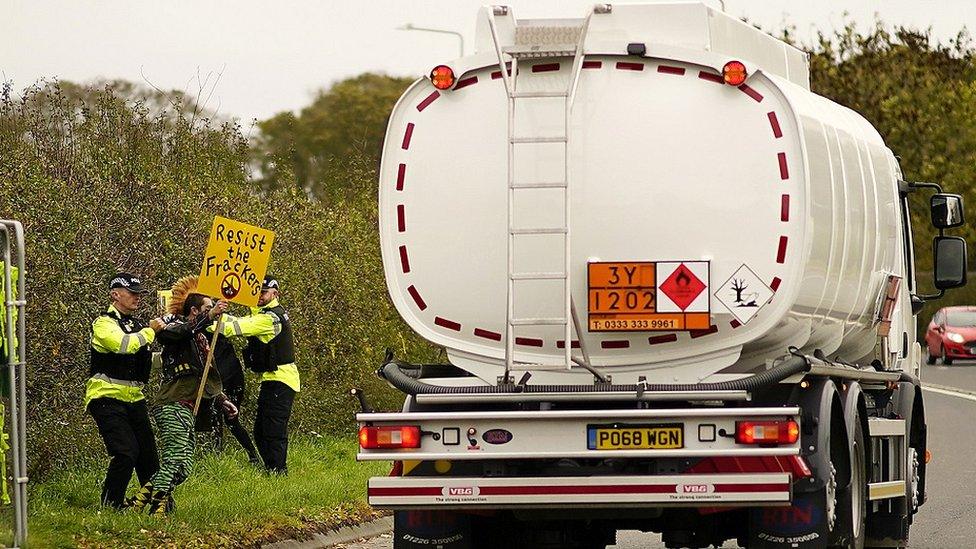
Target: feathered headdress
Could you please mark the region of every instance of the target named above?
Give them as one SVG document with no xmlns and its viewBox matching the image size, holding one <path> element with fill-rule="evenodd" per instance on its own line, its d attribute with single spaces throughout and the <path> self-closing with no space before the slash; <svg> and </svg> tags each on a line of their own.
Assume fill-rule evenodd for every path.
<svg viewBox="0 0 976 549">
<path fill-rule="evenodd" d="M 183 316 L 183 309 L 185 301 L 192 293 L 197 293 L 198 281 L 199 277 L 194 274 L 189 276 L 185 276 L 178 280 L 171 288 L 172 295 L 168 304 L 168 312 L 175 315 Z"/>
</svg>

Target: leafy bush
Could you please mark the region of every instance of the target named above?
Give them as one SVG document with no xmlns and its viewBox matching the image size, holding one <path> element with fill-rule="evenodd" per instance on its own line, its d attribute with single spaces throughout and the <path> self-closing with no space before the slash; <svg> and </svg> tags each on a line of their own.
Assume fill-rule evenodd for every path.
<svg viewBox="0 0 976 549">
<path fill-rule="evenodd" d="M 27 237 L 28 307 L 28 432 L 31 475 L 41 474 L 89 458 L 102 459 L 102 444 L 82 405 L 88 366 L 90 323 L 108 304 L 106 282 L 118 269 L 140 274 L 155 288 L 166 288 L 181 275 L 198 272 L 213 216 L 219 214 L 269 228 L 277 233 L 269 270 L 282 280 L 283 304 L 289 309 L 296 329 L 298 362 L 303 378 L 303 392 L 296 401 L 291 430 L 349 434 L 356 407 L 347 390 L 361 385 L 383 405 L 395 409 L 400 398 L 372 375 L 386 345 L 396 345 L 399 354 L 422 360 L 432 349 L 406 329 L 388 301 L 379 257 L 375 204 L 371 197 L 336 201 L 326 206 L 292 186 L 257 195 L 247 173 L 249 146 L 236 123 L 216 120 L 186 109 L 186 100 L 145 102 L 108 85 L 99 90 L 40 83 L 16 97 L 6 85 L 0 101 L 0 216 L 23 221 Z M 372 161 L 351 162 L 346 177 L 359 188 L 370 188 L 376 176 Z M 144 304 L 144 316 L 154 315 L 154 299 Z M 146 392 L 151 397 L 157 384 L 153 380 Z"/>
</svg>

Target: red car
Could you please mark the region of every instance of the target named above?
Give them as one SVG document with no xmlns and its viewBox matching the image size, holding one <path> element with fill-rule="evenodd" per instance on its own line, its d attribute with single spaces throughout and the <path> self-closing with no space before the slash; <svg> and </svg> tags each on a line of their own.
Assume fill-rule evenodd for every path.
<svg viewBox="0 0 976 549">
<path fill-rule="evenodd" d="M 976 307 L 963 306 L 941 308 L 933 317 L 926 332 L 926 341 L 928 349 L 927 364 L 935 364 L 937 358 L 941 358 L 944 365 L 951 365 L 954 359 L 976 359 Z"/>
</svg>

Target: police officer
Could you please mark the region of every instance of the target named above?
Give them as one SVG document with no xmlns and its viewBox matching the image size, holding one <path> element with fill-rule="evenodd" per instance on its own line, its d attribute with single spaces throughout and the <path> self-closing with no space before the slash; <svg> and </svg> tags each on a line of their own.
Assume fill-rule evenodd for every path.
<svg viewBox="0 0 976 549">
<path fill-rule="evenodd" d="M 222 334 L 226 336 L 242 336 L 247 338 L 247 343 L 243 356 L 245 365 L 253 371 L 261 373 L 261 380 L 254 431 L 255 443 L 267 471 L 279 474 L 287 474 L 288 423 L 296 394 L 300 391 L 300 376 L 295 362 L 294 341 L 289 316 L 279 301 L 279 281 L 270 275 L 264 279 L 258 301 L 258 308 L 252 308 L 250 316 L 238 318 L 225 315 Z"/>
<path fill-rule="evenodd" d="M 140 319 L 131 316 L 139 307 L 142 294 L 146 293 L 140 279 L 122 271 L 109 282 L 109 294 L 112 302 L 106 311 L 93 321 L 90 354 L 90 377 L 86 384 L 85 407 L 94 419 L 111 458 L 101 494 L 101 503 L 119 509 L 124 506 L 125 494 L 134 468 L 140 483 L 145 483 L 159 467 L 157 450 L 142 389 L 148 381 L 151 367 L 151 354 L 148 348 L 163 325 L 159 319 L 153 319 L 148 326 Z"/>
</svg>

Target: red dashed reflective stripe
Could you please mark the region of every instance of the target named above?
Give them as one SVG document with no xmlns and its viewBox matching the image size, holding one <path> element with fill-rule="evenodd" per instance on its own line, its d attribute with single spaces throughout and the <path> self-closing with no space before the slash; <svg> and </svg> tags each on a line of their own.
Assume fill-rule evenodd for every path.
<svg viewBox="0 0 976 549">
<path fill-rule="evenodd" d="M 679 67 L 670 66 L 662 65 L 657 66 L 657 72 L 667 74 L 680 75 L 684 75 L 686 71 L 685 68 Z"/>
<path fill-rule="evenodd" d="M 474 334 L 475 336 L 484 338 L 496 341 L 501 341 L 502 337 L 502 334 L 495 332 L 478 328 L 474 328 Z"/>
<path fill-rule="evenodd" d="M 720 75 L 703 71 L 700 71 L 698 77 L 701 79 L 724 85 L 724 78 Z"/>
<path fill-rule="evenodd" d="M 408 150 L 412 136 L 414 128 L 414 123 L 408 123 L 406 127 L 405 132 L 402 143 L 402 150 Z"/>
<path fill-rule="evenodd" d="M 478 78 L 476 75 L 460 80 L 453 89 L 456 90 L 472 85 L 478 82 Z"/>
<path fill-rule="evenodd" d="M 770 286 L 772 290 L 777 291 L 780 286 L 782 281 L 779 277 L 774 277 L 771 282 Z"/>
<path fill-rule="evenodd" d="M 405 206 L 401 204 L 397 206 L 397 222 L 398 232 L 405 232 L 406 229 L 405 224 Z"/>
<path fill-rule="evenodd" d="M 398 167 L 397 179 L 396 186 L 396 191 L 402 191 L 404 186 L 405 172 L 406 166 L 404 163 L 400 163 Z"/>
<path fill-rule="evenodd" d="M 629 340 L 606 340 L 601 342 L 601 347 L 604 349 L 618 349 L 629 348 L 630 344 Z"/>
<path fill-rule="evenodd" d="M 620 70 L 643 71 L 644 69 L 644 63 L 624 62 L 616 62 L 615 68 Z"/>
<path fill-rule="evenodd" d="M 767 113 L 767 115 L 773 134 L 775 138 L 780 138 L 783 136 L 776 114 L 772 111 Z"/>
<path fill-rule="evenodd" d="M 780 264 L 784 263 L 786 255 L 788 238 L 787 236 L 780 236 L 779 241 L 776 262 Z"/>
<path fill-rule="evenodd" d="M 566 348 L 565 347 L 565 340 L 557 340 L 557 348 L 562 349 Z M 580 344 L 579 340 L 572 340 L 571 344 L 571 348 L 580 348 Z"/>
<path fill-rule="evenodd" d="M 651 345 L 659 344 L 677 341 L 677 334 L 664 334 L 666 335 L 652 336 L 648 337 L 648 343 Z"/>
<path fill-rule="evenodd" d="M 782 195 L 781 200 L 781 221 L 785 222 L 789 222 L 789 217 L 790 195 Z"/>
<path fill-rule="evenodd" d="M 560 63 L 549 63 L 547 64 L 538 64 L 532 66 L 532 72 L 534 73 L 547 72 L 558 71 L 560 67 Z"/>
<path fill-rule="evenodd" d="M 689 332 L 689 334 L 692 339 L 702 337 L 715 333 L 719 330 L 716 325 L 711 325 L 708 329 L 700 330 L 694 330 Z"/>
<path fill-rule="evenodd" d="M 785 180 L 789 178 L 789 173 L 787 163 L 786 154 L 785 152 L 781 152 L 777 154 L 781 180 Z"/>
<path fill-rule="evenodd" d="M 399 254 L 401 263 L 402 271 L 405 274 L 410 272 L 409 260 L 408 257 L 407 250 L 405 245 L 401 245 L 399 248 Z"/>
<path fill-rule="evenodd" d="M 730 323 L 731 328 L 735 329 L 741 326 L 741 323 L 737 320 L 733 319 Z"/>
<path fill-rule="evenodd" d="M 584 61 L 582 67 L 584 69 L 598 69 L 602 67 L 602 61 Z"/>
<path fill-rule="evenodd" d="M 418 112 L 422 112 L 425 109 L 432 103 L 440 96 L 440 92 L 435 90 L 416 106 Z"/>
<path fill-rule="evenodd" d="M 537 347 L 542 347 L 544 343 L 542 339 L 521 337 L 516 337 L 515 342 L 518 345 Z"/>
<path fill-rule="evenodd" d="M 763 96 L 754 89 L 744 84 L 737 88 L 753 99 L 757 102 L 761 102 L 763 100 Z"/>
<path fill-rule="evenodd" d="M 460 323 L 437 316 L 436 315 L 434 322 L 436 325 L 456 331 L 461 331 L 461 325 Z"/>
<path fill-rule="evenodd" d="M 426 310 L 427 306 L 425 302 L 420 295 L 418 290 L 416 289 L 414 285 L 410 285 L 407 289 L 409 293 L 418 307 L 421 311 Z"/>
</svg>

